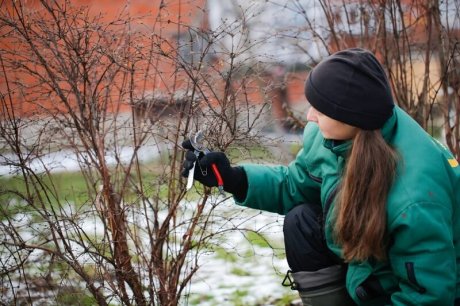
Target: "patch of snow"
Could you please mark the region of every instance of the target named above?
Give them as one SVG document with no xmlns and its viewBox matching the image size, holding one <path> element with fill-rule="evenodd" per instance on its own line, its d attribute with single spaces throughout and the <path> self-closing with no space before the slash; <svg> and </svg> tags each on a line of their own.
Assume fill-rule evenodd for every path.
<svg viewBox="0 0 460 306">
<path fill-rule="evenodd" d="M 26 166 L 28 167 L 36 173 L 43 173 L 48 171 L 53 172 L 76 171 L 80 170 L 81 165 L 85 165 L 84 160 L 89 158 L 87 153 L 81 153 L 77 155 L 76 153 L 70 150 L 61 150 L 56 152 L 52 152 L 31 158 L 24 155 L 24 159 L 27 159 Z M 18 174 L 20 171 L 18 155 L 8 153 L 0 155 L 0 175 L 4 176 Z M 127 163 L 132 159 L 134 152 L 134 147 L 124 146 L 117 153 L 113 152 L 108 152 L 105 157 L 108 166 L 117 164 L 118 160 L 122 163 Z M 153 145 L 149 146 L 142 146 L 137 152 L 137 155 L 140 162 L 147 162 L 159 156 L 158 147 Z"/>
</svg>

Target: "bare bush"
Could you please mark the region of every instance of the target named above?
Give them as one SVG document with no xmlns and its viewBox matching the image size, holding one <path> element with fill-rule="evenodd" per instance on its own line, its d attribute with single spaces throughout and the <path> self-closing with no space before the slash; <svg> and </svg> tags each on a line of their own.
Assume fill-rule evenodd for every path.
<svg viewBox="0 0 460 306">
<path fill-rule="evenodd" d="M 180 144 L 191 133 L 202 129 L 206 131 L 210 147 L 225 150 L 235 143 L 249 144 L 257 138 L 254 127 L 264 109 L 263 105 L 253 106 L 247 98 L 251 91 L 261 91 L 261 84 L 244 83 L 243 63 L 235 60 L 243 53 L 243 49 L 221 54 L 219 61 L 214 61 L 211 52 L 228 29 L 211 32 L 182 23 L 180 16 L 175 20 L 163 20 L 161 16 L 168 6 L 160 6 L 153 25 L 147 27 L 142 19 L 133 19 L 125 12 L 115 20 L 104 20 L 105 16 L 92 16 L 86 7 L 73 7 L 70 2 L 41 1 L 30 8 L 21 1 L 2 4 L 0 24 L 2 39 L 5 43 L 0 50 L 3 88 L 1 97 L 2 115 L 0 128 L 2 164 L 10 167 L 19 188 L 2 188 L 1 259 L 2 300 L 10 304 L 40 302 L 52 299 L 59 302 L 66 290 L 78 296 L 87 296 L 100 305 L 118 304 L 129 305 L 177 305 L 198 267 L 199 253 L 207 251 L 216 235 L 229 229 L 214 225 L 213 212 L 224 199 L 212 197 L 212 190 L 198 190 L 194 195 L 197 205 L 187 205 L 184 179 L 180 175 L 183 153 Z M 59 181 L 47 159 L 55 153 L 69 155 L 76 163 L 85 186 L 82 194 L 63 194 L 59 189 Z M 174 26 L 179 34 L 187 33 L 188 40 L 174 42 L 156 29 L 167 24 Z M 144 163 L 144 157 L 160 156 L 156 162 Z"/>
</svg>

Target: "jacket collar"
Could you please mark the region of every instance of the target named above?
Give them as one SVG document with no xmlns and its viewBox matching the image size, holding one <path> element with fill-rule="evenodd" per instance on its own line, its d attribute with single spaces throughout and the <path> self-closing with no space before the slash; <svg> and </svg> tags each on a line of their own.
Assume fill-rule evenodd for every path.
<svg viewBox="0 0 460 306">
<path fill-rule="evenodd" d="M 352 140 L 341 141 L 329 139 L 323 139 L 323 146 L 330 150 L 336 155 L 341 157 L 346 158 L 347 155 L 352 145 Z M 393 114 L 385 123 L 381 130 L 382 136 L 388 143 L 391 138 L 397 121 L 397 117 L 396 113 L 399 111 L 399 107 L 395 106 L 393 110 Z"/>
<path fill-rule="evenodd" d="M 384 139 L 389 143 L 391 139 L 394 134 L 394 131 L 396 127 L 397 123 L 397 113 L 402 111 L 399 107 L 395 105 L 392 116 L 387 120 L 381 130 L 382 135 Z"/>
<path fill-rule="evenodd" d="M 330 150 L 336 155 L 345 158 L 349 151 L 352 145 L 352 140 L 341 141 L 329 139 L 323 139 L 323 144 L 326 148 Z"/>
</svg>

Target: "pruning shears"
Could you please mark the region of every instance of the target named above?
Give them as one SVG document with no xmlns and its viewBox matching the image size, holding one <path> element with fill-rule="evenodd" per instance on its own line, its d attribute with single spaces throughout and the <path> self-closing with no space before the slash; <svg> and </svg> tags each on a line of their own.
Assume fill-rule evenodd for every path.
<svg viewBox="0 0 460 306">
<path fill-rule="evenodd" d="M 196 163 L 198 159 L 200 153 L 207 154 L 211 152 L 208 148 L 205 147 L 204 142 L 204 133 L 200 130 L 194 135 L 190 136 L 190 142 L 193 148 L 196 159 L 192 167 L 189 171 L 187 182 L 187 191 L 192 187 L 194 178 L 194 172 Z M 225 195 L 223 187 L 223 180 L 221 175 L 215 163 L 211 165 L 212 170 L 217 180 L 218 188 L 220 194 Z M 202 169 L 202 175 L 206 176 L 207 172 L 205 168 L 204 172 Z"/>
</svg>

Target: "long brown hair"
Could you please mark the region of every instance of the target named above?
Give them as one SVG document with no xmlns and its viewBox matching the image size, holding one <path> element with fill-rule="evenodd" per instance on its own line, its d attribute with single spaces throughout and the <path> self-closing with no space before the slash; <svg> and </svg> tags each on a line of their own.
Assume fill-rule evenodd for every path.
<svg viewBox="0 0 460 306">
<path fill-rule="evenodd" d="M 372 258 L 383 261 L 386 257 L 386 245 L 385 233 L 386 227 L 386 206 L 387 196 L 393 182 L 396 170 L 397 153 L 382 137 L 380 130 L 359 130 L 353 140 L 351 151 L 346 164 L 338 197 L 337 205 L 335 209 L 336 219 L 334 230 L 336 242 L 341 245 L 345 261 L 349 262 L 353 260 L 362 261 Z"/>
</svg>

